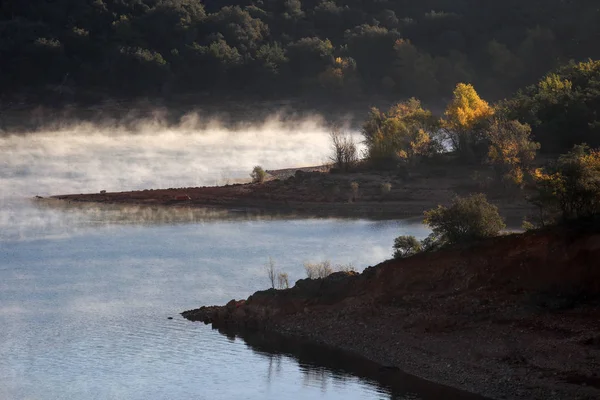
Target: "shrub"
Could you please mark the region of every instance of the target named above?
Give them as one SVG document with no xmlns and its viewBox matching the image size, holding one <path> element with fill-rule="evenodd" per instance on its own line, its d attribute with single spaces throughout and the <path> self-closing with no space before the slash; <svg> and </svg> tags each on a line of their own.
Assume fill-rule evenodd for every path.
<svg viewBox="0 0 600 400">
<path fill-rule="evenodd" d="M 257 165 L 253 169 L 252 173 L 250 174 L 253 183 L 263 183 L 266 177 L 266 173 L 262 167 Z"/>
<path fill-rule="evenodd" d="M 277 281 L 278 283 L 277 288 L 280 289 L 288 289 L 289 287 L 289 283 L 288 274 L 286 273 L 278 273 L 277 276 Z"/>
<path fill-rule="evenodd" d="M 352 272 L 356 272 L 356 270 L 354 266 L 350 263 L 348 264 L 341 264 L 336 266 L 335 269 L 336 272 L 344 272 L 348 273 Z"/>
<path fill-rule="evenodd" d="M 393 248 L 394 252 L 393 257 L 397 259 L 409 257 L 423 251 L 423 247 L 421 243 L 413 236 L 400 236 L 395 239 Z"/>
<path fill-rule="evenodd" d="M 391 192 L 392 185 L 390 184 L 392 183 L 381 183 L 380 187 L 380 191 L 382 196 L 385 196 Z"/>
<path fill-rule="evenodd" d="M 308 279 L 315 279 L 324 278 L 332 274 L 334 271 L 331 265 L 330 261 L 325 261 L 313 264 L 311 263 L 305 263 L 304 266 Z"/>
<path fill-rule="evenodd" d="M 551 220 L 558 219 L 566 220 L 589 217 L 600 213 L 600 150 L 591 150 L 586 144 L 574 146 L 570 152 L 560 156 L 556 163 L 545 170 L 537 169 L 534 176 L 537 193 L 530 201 L 540 208 L 541 224 L 545 224 L 546 217 Z"/>
<path fill-rule="evenodd" d="M 317 263 L 304 263 L 305 271 L 308 279 L 318 279 L 325 278 L 335 272 L 345 272 L 347 273 L 356 272 L 355 267 L 351 263 L 347 264 L 340 264 L 333 267 L 329 260 L 328 260 Z"/>
<path fill-rule="evenodd" d="M 356 144 L 351 136 L 343 134 L 343 133 L 335 127 L 330 134 L 333 150 L 333 154 L 330 158 L 333 162 L 336 168 L 343 171 L 348 171 L 356 165 L 358 161 L 358 153 Z"/>
<path fill-rule="evenodd" d="M 425 212 L 425 223 L 432 228 L 429 247 L 439 245 L 451 244 L 470 241 L 490 237 L 497 236 L 501 230 L 505 228 L 504 222 L 498 212 L 497 207 L 489 203 L 484 194 L 476 194 L 463 198 L 457 197 L 453 202 L 450 207 L 439 206 L 435 209 Z"/>
</svg>

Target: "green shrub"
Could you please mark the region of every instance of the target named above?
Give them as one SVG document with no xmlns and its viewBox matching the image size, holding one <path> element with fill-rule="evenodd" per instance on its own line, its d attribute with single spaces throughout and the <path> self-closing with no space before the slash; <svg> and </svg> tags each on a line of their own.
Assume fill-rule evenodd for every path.
<svg viewBox="0 0 600 400">
<path fill-rule="evenodd" d="M 250 174 L 253 183 L 263 183 L 266 177 L 266 173 L 262 167 L 257 165 L 253 169 L 252 173 Z"/>
<path fill-rule="evenodd" d="M 537 169 L 534 176 L 537 194 L 529 200 L 540 208 L 540 222 L 543 226 L 546 222 L 552 222 L 557 219 L 567 220 L 591 217 L 600 213 L 600 150 L 592 150 L 586 145 L 577 145 L 568 153 L 560 156 L 557 162 L 545 170 Z"/>
<path fill-rule="evenodd" d="M 435 209 L 425 212 L 425 224 L 432 228 L 432 234 L 430 235 L 428 247 L 439 245 L 451 244 L 465 242 L 496 236 L 506 227 L 503 220 L 499 214 L 497 207 L 489 203 L 484 194 L 475 194 L 463 198 L 457 197 L 453 202 L 450 207 L 439 206 Z"/>
<path fill-rule="evenodd" d="M 393 257 L 397 259 L 409 257 L 423 251 L 423 247 L 421 243 L 413 236 L 400 236 L 395 239 L 393 248 L 394 252 Z"/>
</svg>

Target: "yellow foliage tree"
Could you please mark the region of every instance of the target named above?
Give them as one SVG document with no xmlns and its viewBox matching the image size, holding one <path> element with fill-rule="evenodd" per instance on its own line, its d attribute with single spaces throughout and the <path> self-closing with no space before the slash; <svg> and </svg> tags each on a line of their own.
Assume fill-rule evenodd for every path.
<svg viewBox="0 0 600 400">
<path fill-rule="evenodd" d="M 400 161 L 414 163 L 421 157 L 434 151 L 434 143 L 432 137 L 438 129 L 437 122 L 430 111 L 423 109 L 420 102 L 414 98 L 409 100 L 392 106 L 387 113 L 373 108 L 368 119 L 363 126 L 363 134 L 367 148 L 367 158 L 372 162 L 379 165 L 396 163 Z"/>
<path fill-rule="evenodd" d="M 321 72 L 318 77 L 319 83 L 324 87 L 331 90 L 344 90 L 342 89 L 353 91 L 357 89 L 356 64 L 352 58 L 346 58 L 338 57 L 334 59 L 333 64 L 327 67 L 325 71 Z"/>
<path fill-rule="evenodd" d="M 494 115 L 494 110 L 485 100 L 481 99 L 471 84 L 458 83 L 453 93 L 453 98 L 445 112 L 445 117 L 442 121 L 442 125 L 455 150 L 460 153 L 463 157 L 472 157 L 475 145 L 481 141 L 481 134 L 486 121 Z"/>
</svg>

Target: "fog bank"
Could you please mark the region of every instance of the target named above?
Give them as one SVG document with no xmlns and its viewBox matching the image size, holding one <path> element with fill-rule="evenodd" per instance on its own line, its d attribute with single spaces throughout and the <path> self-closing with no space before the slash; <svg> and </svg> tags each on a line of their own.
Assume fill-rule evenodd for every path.
<svg viewBox="0 0 600 400">
<path fill-rule="evenodd" d="M 0 149 L 2 156 L 0 167 L 0 182 L 3 198 L 42 196 L 54 194 L 133 190 L 139 189 L 200 186 L 229 183 L 248 179 L 253 166 L 260 165 L 265 169 L 273 169 L 317 165 L 327 162 L 330 153 L 329 128 L 319 117 L 290 122 L 274 117 L 259 124 L 240 125 L 234 128 L 226 128 L 217 121 L 202 121 L 192 113 L 183 118 L 178 126 L 168 126 L 157 119 L 141 121 L 135 127 L 103 126 L 88 124 L 62 127 L 25 134 L 0 136 Z"/>
</svg>

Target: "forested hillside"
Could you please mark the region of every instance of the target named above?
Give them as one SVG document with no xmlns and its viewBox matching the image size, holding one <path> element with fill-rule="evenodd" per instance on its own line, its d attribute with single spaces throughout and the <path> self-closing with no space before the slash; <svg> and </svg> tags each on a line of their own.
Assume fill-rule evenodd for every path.
<svg viewBox="0 0 600 400">
<path fill-rule="evenodd" d="M 0 84 L 4 94 L 47 92 L 75 96 L 94 92 L 117 97 L 144 96 L 164 96 L 192 93 L 240 93 L 277 96 L 323 94 L 351 96 L 372 93 L 432 100 L 449 94 L 458 82 L 472 82 L 483 95 L 493 99 L 507 96 L 518 88 L 536 81 L 548 71 L 573 59 L 600 58 L 600 6 L 596 0 L 394 0 L 38 0 L 18 1 L 3 1 L 0 10 Z"/>
</svg>

